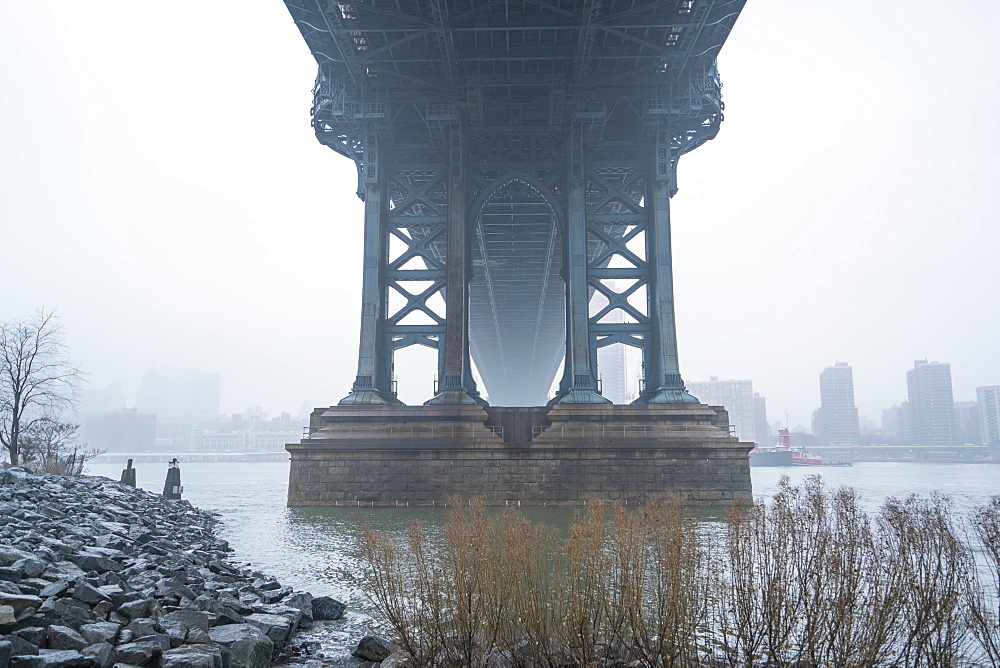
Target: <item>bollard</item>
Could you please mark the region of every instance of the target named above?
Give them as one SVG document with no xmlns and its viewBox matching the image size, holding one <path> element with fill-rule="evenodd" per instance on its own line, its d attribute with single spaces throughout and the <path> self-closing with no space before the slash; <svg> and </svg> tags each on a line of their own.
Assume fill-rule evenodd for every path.
<svg viewBox="0 0 1000 668">
<path fill-rule="evenodd" d="M 133 459 L 127 459 L 127 467 L 122 472 L 120 482 L 132 487 L 136 487 L 136 469 L 133 468 Z"/>
<path fill-rule="evenodd" d="M 181 500 L 183 489 L 181 485 L 180 469 L 178 460 L 175 458 L 170 460 L 162 496 L 168 499 L 177 500 Z"/>
</svg>

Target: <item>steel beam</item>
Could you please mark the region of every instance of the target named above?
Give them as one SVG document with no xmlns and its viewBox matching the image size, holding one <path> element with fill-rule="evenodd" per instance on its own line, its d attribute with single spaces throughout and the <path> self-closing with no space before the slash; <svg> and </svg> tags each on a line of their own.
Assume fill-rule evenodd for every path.
<svg viewBox="0 0 1000 668">
<path fill-rule="evenodd" d="M 649 313 L 651 322 L 650 345 L 644 347 L 645 387 L 636 403 L 698 403 L 697 399 L 687 392 L 680 373 L 677 348 L 672 271 L 672 256 L 670 223 L 671 165 L 675 162 L 671 155 L 672 137 L 668 127 L 663 127 L 657 132 L 652 158 L 649 163 L 651 178 L 647 179 L 646 207 L 651 214 L 646 236 L 647 252 L 650 266 Z"/>
<path fill-rule="evenodd" d="M 446 278 L 445 297 L 446 308 L 443 362 L 437 394 L 425 404 L 486 404 L 479 396 L 471 372 L 469 341 L 469 298 L 468 285 L 471 277 L 469 221 L 465 195 L 466 189 L 465 153 L 461 128 L 454 127 L 449 134 L 449 161 L 447 182 L 448 194 Z"/>
<path fill-rule="evenodd" d="M 587 210 L 583 146 L 578 125 L 572 122 L 568 135 L 567 148 L 566 186 L 567 196 L 565 224 L 563 228 L 564 252 L 563 276 L 566 283 L 566 352 L 564 374 L 555 403 L 611 403 L 597 392 L 597 381 L 595 372 L 596 352 L 589 329 L 589 306 L 587 238 Z"/>
<path fill-rule="evenodd" d="M 338 403 L 342 405 L 361 404 L 400 404 L 392 390 L 391 367 L 391 352 L 386 345 L 385 320 L 387 235 L 385 218 L 388 212 L 385 184 L 379 178 L 376 140 L 369 138 L 365 163 L 365 194 L 364 249 L 362 288 L 362 304 L 358 372 L 350 394 Z"/>
</svg>

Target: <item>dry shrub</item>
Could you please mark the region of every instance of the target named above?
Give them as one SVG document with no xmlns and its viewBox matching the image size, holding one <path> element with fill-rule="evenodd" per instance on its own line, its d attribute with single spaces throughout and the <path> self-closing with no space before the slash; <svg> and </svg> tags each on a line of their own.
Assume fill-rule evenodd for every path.
<svg viewBox="0 0 1000 668">
<path fill-rule="evenodd" d="M 873 519 L 860 509 L 856 493 L 848 488 L 829 493 L 817 475 L 798 488 L 783 480 L 771 501 L 734 504 L 720 525 L 700 523 L 677 502 L 653 500 L 639 509 L 590 507 L 575 516 L 566 538 L 514 511 L 490 512 L 479 502 L 453 506 L 449 522 L 433 541 L 419 524 L 413 525 L 405 542 L 366 528 L 362 536 L 362 555 L 367 568 L 365 589 L 401 647 L 417 666 L 689 666 L 708 664 L 739 666 L 954 666 L 980 658 L 998 664 L 995 596 L 976 585 L 975 564 L 964 536 L 965 526 L 954 518 L 949 501 L 941 496 L 888 501 Z M 971 530 L 980 540 L 1000 592 L 1000 500 L 975 515 Z"/>
<path fill-rule="evenodd" d="M 1000 497 L 994 497 L 989 504 L 978 509 L 973 515 L 971 521 L 973 531 L 979 542 L 984 568 L 991 576 L 990 588 L 977 580 L 973 580 L 968 596 L 970 601 L 969 612 L 969 620 L 972 631 L 979 643 L 984 656 L 993 665 L 1000 665 Z"/>
<path fill-rule="evenodd" d="M 904 587 L 902 604 L 904 629 L 897 661 L 904 665 L 958 666 L 962 651 L 968 645 L 964 609 L 967 584 L 975 575 L 970 551 L 962 539 L 952 514 L 951 504 L 945 497 L 935 494 L 928 498 L 910 497 L 903 501 L 891 499 L 883 506 L 879 519 L 889 544 L 886 558 L 902 579 Z"/>
</svg>

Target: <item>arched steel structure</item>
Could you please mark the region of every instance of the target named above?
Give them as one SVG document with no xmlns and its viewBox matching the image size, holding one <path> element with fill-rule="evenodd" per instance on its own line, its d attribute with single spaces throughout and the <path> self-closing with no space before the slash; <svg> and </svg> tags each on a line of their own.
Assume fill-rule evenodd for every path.
<svg viewBox="0 0 1000 668">
<path fill-rule="evenodd" d="M 542 403 L 561 360 L 565 360 L 556 403 L 600 403 L 596 350 L 619 342 L 643 350 L 644 386 L 639 403 L 694 402 L 685 390 L 677 360 L 672 286 L 669 200 L 675 191 L 678 158 L 716 135 L 723 116 L 716 57 L 746 0 L 284 0 L 319 65 L 311 116 L 318 140 L 357 163 L 359 196 L 365 201 L 363 304 L 358 375 L 343 404 L 398 404 L 392 385 L 393 351 L 413 344 L 438 349 L 440 383 L 431 404 L 482 403 L 470 370 L 473 357 L 495 405 L 525 405 Z"/>
</svg>

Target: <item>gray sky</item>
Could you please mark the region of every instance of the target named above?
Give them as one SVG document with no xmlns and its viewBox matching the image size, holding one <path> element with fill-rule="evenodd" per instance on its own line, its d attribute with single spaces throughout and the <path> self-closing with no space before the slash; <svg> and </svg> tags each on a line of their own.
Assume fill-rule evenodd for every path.
<svg viewBox="0 0 1000 668">
<path fill-rule="evenodd" d="M 97 387 L 119 378 L 130 394 L 151 364 L 221 372 L 224 413 L 260 404 L 272 412 L 335 402 L 346 393 L 355 373 L 360 282 L 361 211 L 352 163 L 316 143 L 308 123 L 315 64 L 280 0 L 144 3 L 122 0 L 6 0 L 0 7 L 0 320 L 21 316 L 42 305 L 58 308 L 74 355 Z M 682 374 L 689 381 L 718 377 L 748 379 L 768 398 L 769 416 L 805 425 L 818 402 L 818 372 L 837 361 L 852 363 L 860 413 L 877 420 L 882 408 L 905 399 L 905 372 L 917 357 L 952 363 L 956 400 L 972 400 L 977 385 L 1000 384 L 1000 354 L 997 347 L 998 151 L 996 67 L 1000 4 L 984 0 L 872 0 L 750 0 L 720 58 L 727 118 L 717 139 L 681 160 L 679 193 L 673 200 L 675 275 Z M 430 376 L 400 388 L 412 401 L 430 396 Z"/>
</svg>

